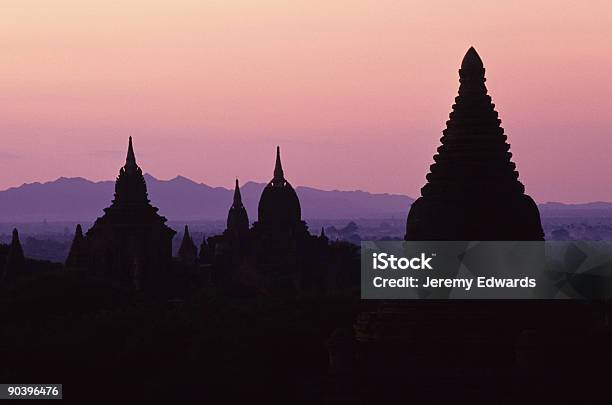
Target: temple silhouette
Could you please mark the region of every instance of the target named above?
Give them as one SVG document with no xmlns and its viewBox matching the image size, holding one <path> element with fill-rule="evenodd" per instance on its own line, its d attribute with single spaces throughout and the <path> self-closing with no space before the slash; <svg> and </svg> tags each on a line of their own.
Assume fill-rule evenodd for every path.
<svg viewBox="0 0 612 405">
<path fill-rule="evenodd" d="M 319 293 L 325 288 L 328 265 L 325 260 L 335 252 L 341 251 L 343 247 L 339 243 L 331 247 L 325 235 L 315 236 L 310 234 L 306 222 L 302 220 L 300 201 L 293 187 L 285 178 L 280 155 L 280 147 L 277 147 L 273 177 L 263 189 L 258 206 L 258 218 L 250 229 L 246 210 L 242 203 L 238 180 L 236 182 L 233 201 L 228 213 L 227 227 L 223 234 L 209 238 L 207 242 L 203 243 L 201 251 L 207 249 L 204 254 L 210 258 L 212 278 L 232 278 L 261 292 L 274 295 L 293 295 L 299 293 Z"/>
<path fill-rule="evenodd" d="M 355 389 L 359 390 L 359 379 L 369 381 L 371 391 L 397 394 L 402 381 L 409 379 L 429 387 L 433 383 L 424 376 L 451 382 L 448 387 L 472 386 L 475 381 L 495 383 L 502 381 L 519 381 L 532 370 L 538 370 L 539 384 L 552 384 L 544 375 L 553 375 L 556 368 L 590 364 L 594 355 L 584 348 L 578 349 L 587 336 L 608 333 L 604 308 L 573 301 L 401 300 L 362 302 L 362 309 L 354 325 L 354 333 L 332 335 L 330 354 L 336 368 L 351 376 Z M 412 204 L 407 218 L 405 241 L 543 241 L 544 237 L 538 208 L 519 181 L 506 135 L 486 89 L 483 62 L 472 46 L 465 55 L 459 69 L 460 87 L 436 155 L 420 197 Z M 523 382 L 525 391 L 538 391 L 533 382 Z M 482 393 L 490 393 L 492 389 L 483 388 Z"/>
<path fill-rule="evenodd" d="M 510 146 L 491 98 L 487 93 L 484 64 L 475 49 L 471 46 L 464 57 L 459 70 L 460 87 L 445 130 L 427 178 L 427 183 L 421 190 L 421 196 L 411 205 L 407 221 L 405 239 L 416 241 L 442 240 L 453 241 L 505 240 L 510 241 L 535 241 L 544 239 L 538 208 L 532 198 L 525 194 L 524 186 L 518 179 L 519 175 L 515 165 L 511 160 Z"/>
<path fill-rule="evenodd" d="M 66 264 L 68 268 L 84 270 L 96 275 L 132 284 L 137 290 L 157 287 L 164 284 L 171 268 L 172 260 L 172 239 L 176 232 L 165 224 L 167 219 L 157 213 L 158 209 L 149 203 L 146 183 L 141 169 L 137 164 L 130 136 L 125 164 L 120 170 L 115 183 L 115 193 L 111 205 L 104 209 L 104 215 L 97 219 L 91 228 L 83 237 L 80 225 L 77 225 L 75 236 Z"/>
<path fill-rule="evenodd" d="M 311 235 L 306 224 L 302 219 L 299 198 L 290 183 L 285 179 L 280 156 L 280 147 L 277 147 L 273 177 L 263 190 L 258 207 L 258 218 L 250 228 L 248 215 L 242 201 L 238 180 L 236 179 L 234 195 L 228 211 L 226 229 L 222 234 L 203 238 L 199 251 L 189 232 L 189 227 L 185 226 L 177 257 L 172 258 L 171 241 L 176 232 L 165 224 L 166 220 L 148 200 L 146 183 L 141 169 L 137 164 L 130 136 L 125 164 L 121 169 L 115 184 L 115 196 L 110 207 L 104 209 L 104 213 L 84 235 L 81 226 L 77 225 L 72 245 L 65 264 L 66 268 L 73 271 L 83 271 L 130 285 L 139 291 L 172 290 L 172 294 L 183 293 L 188 284 L 200 284 L 213 281 L 234 280 L 266 294 L 293 295 L 306 292 L 316 294 L 333 282 L 326 272 L 329 267 L 326 261 L 336 253 L 339 261 L 347 245 L 341 243 L 331 244 L 323 232 L 318 236 Z"/>
<path fill-rule="evenodd" d="M 26 261 L 19 237 L 18 230 L 13 228 L 11 243 L 8 245 L 0 245 L 0 269 L 1 281 L 12 281 L 27 274 L 28 270 L 26 267 Z"/>
<path fill-rule="evenodd" d="M 223 233 L 195 240 L 185 224 L 176 258 L 172 254 L 172 241 L 176 233 L 149 200 L 145 178 L 137 162 L 130 136 L 125 163 L 119 170 L 112 202 L 86 233 L 78 224 L 62 274 L 36 280 L 50 266 L 25 258 L 16 228 L 10 244 L 0 244 L 0 289 L 34 275 L 24 288 L 7 289 L 18 311 L 5 311 L 3 315 L 15 325 L 42 330 L 73 356 L 63 365 L 65 375 L 84 378 L 82 394 L 90 396 L 95 377 L 110 378 L 134 399 L 134 386 L 140 386 L 152 398 L 165 395 L 173 402 L 189 383 L 200 398 L 202 384 L 227 396 L 238 386 L 250 401 L 255 392 L 291 396 L 290 390 L 302 391 L 324 403 L 385 403 L 396 396 L 455 399 L 454 393 L 469 389 L 478 401 L 488 402 L 502 391 L 522 400 L 521 389 L 535 393 L 543 386 L 556 389 L 570 380 L 558 372 L 596 358 L 604 364 L 612 355 L 607 303 L 508 301 L 360 301 L 359 247 L 347 242 L 331 241 L 322 228 L 319 235 L 311 234 L 302 216 L 300 201 L 282 166 L 280 146 L 276 150 L 273 174 L 260 195 L 256 220 L 248 218 L 237 178 Z M 474 47 L 466 52 L 459 70 L 460 89 L 420 196 L 407 213 L 405 241 L 542 241 L 544 237 L 538 209 L 521 182 L 500 120 L 485 85 L 485 67 Z M 32 372 L 7 343 L 0 341 L 0 357 L 14 369 L 4 375 L 16 378 Z M 30 306 L 29 287 L 34 284 L 35 296 L 51 284 L 73 295 Z M 55 312 L 39 325 L 20 313 L 38 314 L 48 304 Z M 42 370 L 61 357 L 52 350 L 37 349 L 36 356 L 51 353 L 51 361 L 40 361 Z M 84 373 L 80 362 L 100 351 L 90 373 Z M 13 334 L 13 345 L 22 338 L 17 326 L 7 331 Z M 84 309 L 69 297 L 85 301 L 91 297 Z M 514 391 L 504 391 L 506 381 Z M 46 342 L 32 341 L 37 348 Z"/>
</svg>

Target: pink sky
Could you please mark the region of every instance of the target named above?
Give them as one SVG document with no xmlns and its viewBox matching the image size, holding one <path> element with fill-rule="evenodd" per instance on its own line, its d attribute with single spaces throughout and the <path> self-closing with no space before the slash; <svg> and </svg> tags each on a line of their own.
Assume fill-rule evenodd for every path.
<svg viewBox="0 0 612 405">
<path fill-rule="evenodd" d="M 97 1 L 67 0 L 5 0 L 0 15 L 0 135 L 0 188 L 65 176 L 80 176 L 95 180 L 114 178 L 123 161 L 128 136 L 133 135 L 137 157 L 143 170 L 163 179 L 181 175 L 216 186 L 231 187 L 235 176 L 243 180 L 268 181 L 272 176 L 275 146 L 280 143 L 286 176 L 294 185 L 307 185 L 327 189 L 360 189 L 418 196 L 458 89 L 458 66 L 468 46 L 474 45 L 485 62 L 489 88 L 508 135 L 523 184 L 537 201 L 579 202 L 612 199 L 612 1 L 444 1 L 214 0 L 147 0 Z"/>
</svg>

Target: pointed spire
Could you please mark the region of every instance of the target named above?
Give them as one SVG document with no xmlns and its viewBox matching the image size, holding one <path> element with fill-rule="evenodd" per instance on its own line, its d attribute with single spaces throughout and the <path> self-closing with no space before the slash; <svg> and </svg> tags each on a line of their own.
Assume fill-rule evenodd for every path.
<svg viewBox="0 0 612 405">
<path fill-rule="evenodd" d="M 325 233 L 324 227 L 321 227 L 321 232 L 319 236 L 319 240 L 324 241 L 322 242 L 328 243 L 329 241 L 329 240 Z"/>
<path fill-rule="evenodd" d="M 25 271 L 25 258 L 21 244 L 19 239 L 19 235 L 17 229 L 15 228 L 12 233 L 12 239 L 6 259 L 4 275 L 4 279 L 8 280 L 22 275 Z"/>
<path fill-rule="evenodd" d="M 483 62 L 479 55 L 473 46 L 468 49 L 462 61 L 461 69 L 480 69 L 484 68 Z"/>
<path fill-rule="evenodd" d="M 77 247 L 81 244 L 84 239 L 81 224 L 77 224 L 73 241 L 71 248 Z"/>
<path fill-rule="evenodd" d="M 185 225 L 184 230 L 183 238 L 182 240 L 180 249 L 184 249 L 186 245 L 190 250 L 192 247 L 195 248 L 195 245 L 191 237 L 189 232 L 188 225 Z"/>
<path fill-rule="evenodd" d="M 237 178 L 235 181 L 235 187 L 233 201 L 233 207 L 237 208 L 242 206 L 241 191 L 240 193 L 239 182 Z"/>
<path fill-rule="evenodd" d="M 130 135 L 129 139 L 128 148 L 125 165 L 120 170 L 115 186 L 115 197 L 112 203 L 119 203 L 128 202 L 149 203 L 147 192 L 146 183 L 139 166 L 137 165 L 132 142 L 132 138 Z"/>
<path fill-rule="evenodd" d="M 280 155 L 280 147 L 278 146 L 277 145 L 276 160 L 274 172 L 274 180 L 279 182 L 280 184 L 278 185 L 282 185 L 282 181 L 284 180 L 284 173 L 282 167 Z"/>
<path fill-rule="evenodd" d="M 482 60 L 472 46 L 466 53 L 459 70 L 459 93 L 455 100 L 432 165 L 426 177 L 427 182 L 421 190 L 421 197 L 411 205 L 405 236 L 407 240 L 542 240 L 543 235 L 537 207 L 530 198 L 524 194 L 525 188 L 518 178 L 518 174 L 501 121 L 486 87 L 485 69 Z"/>
<path fill-rule="evenodd" d="M 12 232 L 12 236 L 11 247 L 19 247 L 21 250 L 21 246 L 19 238 L 18 230 L 15 227 Z"/>
<path fill-rule="evenodd" d="M 193 265 L 195 263 L 197 255 L 197 248 L 194 243 L 189 233 L 188 225 L 185 225 L 183 238 L 180 246 L 178 251 L 178 255 L 182 262 L 189 265 Z"/>
<path fill-rule="evenodd" d="M 67 269 L 82 269 L 86 267 L 88 253 L 86 247 L 86 242 L 83 234 L 81 225 L 77 224 L 74 237 L 70 249 L 68 256 L 65 263 Z"/>
<path fill-rule="evenodd" d="M 460 82 L 461 83 L 459 91 L 460 94 L 475 93 L 475 94 L 482 93 L 486 93 L 485 78 L 485 70 L 483 62 L 479 55 L 473 47 L 470 47 L 463 59 L 459 70 Z"/>
<path fill-rule="evenodd" d="M 236 179 L 234 192 L 233 203 L 228 213 L 227 222 L 227 230 L 240 233 L 247 231 L 249 226 L 248 216 L 245 208 L 242 202 L 238 179 Z"/>
<path fill-rule="evenodd" d="M 125 166 L 128 167 L 136 167 L 137 165 L 132 143 L 132 138 L 130 135 L 129 140 L 128 149 L 126 158 L 126 162 Z"/>
</svg>

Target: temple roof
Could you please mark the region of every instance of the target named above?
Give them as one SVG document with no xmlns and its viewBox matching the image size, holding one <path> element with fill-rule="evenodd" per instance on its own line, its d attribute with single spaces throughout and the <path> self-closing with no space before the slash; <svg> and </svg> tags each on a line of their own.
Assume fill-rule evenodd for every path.
<svg viewBox="0 0 612 405">
<path fill-rule="evenodd" d="M 69 253 L 66 260 L 66 267 L 79 267 L 85 265 L 86 257 L 87 253 L 86 242 L 82 229 L 81 224 L 77 224 L 74 237 L 71 245 Z"/>
<path fill-rule="evenodd" d="M 423 195 L 467 192 L 486 193 L 495 191 L 506 193 L 523 194 L 524 186 L 519 182 L 515 164 L 511 160 L 510 145 L 506 142 L 507 138 L 502 127 L 497 112 L 485 85 L 483 61 L 472 46 L 463 59 L 460 74 L 460 83 L 459 94 L 456 98 L 445 129 L 438 152 L 434 157 L 434 162 L 427 177 L 428 183 L 422 190 Z"/>
<path fill-rule="evenodd" d="M 135 155 L 133 149 L 132 138 L 130 135 L 129 140 L 128 149 L 126 158 L 126 162 L 125 167 L 128 168 L 135 168 L 137 167 Z"/>
<path fill-rule="evenodd" d="M 274 225 L 294 224 L 301 222 L 301 209 L 298 197 L 295 191 L 291 185 L 284 177 L 280 155 L 280 149 L 277 145 L 276 159 L 273 179 L 267 185 L 263 191 L 259 202 L 258 211 L 258 221 L 263 224 Z"/>
<path fill-rule="evenodd" d="M 280 155 L 280 147 L 278 146 L 277 145 L 276 158 L 273 181 L 276 185 L 281 185 L 285 181 L 282 166 Z"/>
<path fill-rule="evenodd" d="M 233 201 L 232 205 L 228 213 L 227 222 L 227 230 L 234 232 L 243 232 L 248 230 L 249 226 L 249 222 L 248 215 L 242 201 L 239 185 L 238 178 L 235 181 L 235 187 Z"/>
<path fill-rule="evenodd" d="M 147 225 L 162 226 L 164 232 L 174 235 L 176 233 L 165 225 L 166 219 L 157 213 L 158 209 L 150 204 L 148 197 L 146 182 L 141 169 L 137 163 L 131 136 L 129 139 L 125 164 L 121 168 L 115 183 L 115 193 L 111 206 L 104 209 L 105 215 L 97 219 L 93 227 L 88 230 L 87 234 L 88 238 L 92 233 L 97 233 L 102 225 Z"/>
<path fill-rule="evenodd" d="M 197 252 L 197 248 L 190 235 L 189 230 L 186 224 L 184 228 L 183 238 L 180 246 L 178 252 L 179 257 L 195 257 Z"/>
<path fill-rule="evenodd" d="M 482 60 L 472 46 L 464 56 L 459 73 L 460 87 L 438 148 L 426 177 L 427 182 L 421 190 L 421 197 L 412 204 L 407 222 L 406 238 L 412 240 L 541 240 L 543 236 L 537 206 L 530 197 L 524 194 L 525 189 L 519 178 L 501 121 L 486 87 L 485 69 Z"/>
<path fill-rule="evenodd" d="M 112 204 L 132 204 L 136 203 L 145 204 L 149 203 L 146 183 L 141 168 L 137 165 L 132 142 L 132 138 L 130 135 L 129 139 L 128 148 L 125 165 L 120 170 L 115 186 L 115 197 Z"/>
<path fill-rule="evenodd" d="M 238 179 L 236 179 L 235 182 L 235 187 L 232 207 L 238 208 L 243 206 L 241 196 Z"/>
<path fill-rule="evenodd" d="M 22 275 L 25 271 L 25 258 L 22 246 L 19 239 L 19 235 L 17 230 L 15 227 L 12 232 L 12 238 L 4 266 L 4 273 L 3 277 L 8 280 Z"/>
<path fill-rule="evenodd" d="M 462 61 L 461 65 L 461 69 L 481 69 L 485 67 L 482 60 L 477 52 L 474 47 L 470 47 L 466 53 Z"/>
</svg>

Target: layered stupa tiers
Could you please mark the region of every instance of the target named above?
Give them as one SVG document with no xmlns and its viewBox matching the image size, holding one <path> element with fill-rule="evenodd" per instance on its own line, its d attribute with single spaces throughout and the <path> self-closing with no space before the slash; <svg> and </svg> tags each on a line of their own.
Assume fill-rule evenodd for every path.
<svg viewBox="0 0 612 405">
<path fill-rule="evenodd" d="M 426 178 L 428 183 L 421 189 L 422 196 L 413 203 L 407 219 L 405 240 L 542 240 L 544 235 L 541 225 L 538 208 L 518 179 L 519 175 L 515 165 L 511 160 L 510 146 L 494 105 L 485 85 L 485 71 L 482 60 L 472 46 L 466 54 L 459 70 L 460 82 L 459 93 L 453 106 L 436 155 Z"/>
</svg>

